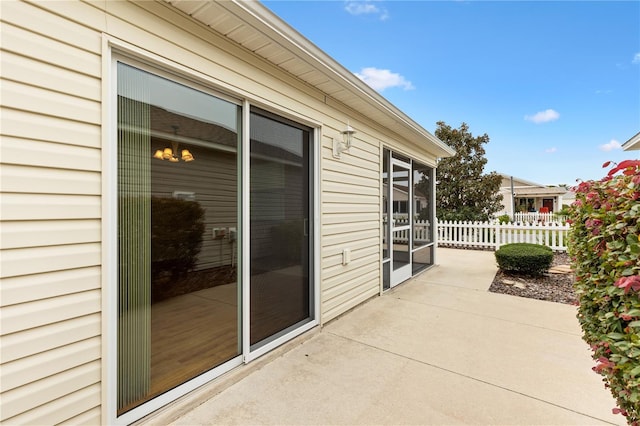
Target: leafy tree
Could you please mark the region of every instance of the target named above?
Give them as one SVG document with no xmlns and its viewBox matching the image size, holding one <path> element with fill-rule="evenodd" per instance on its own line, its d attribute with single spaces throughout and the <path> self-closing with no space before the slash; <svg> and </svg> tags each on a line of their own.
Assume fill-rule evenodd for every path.
<svg viewBox="0 0 640 426">
<path fill-rule="evenodd" d="M 489 141 L 488 135 L 473 137 L 466 123 L 462 123 L 458 129 L 453 129 L 444 122 L 439 121 L 435 135 L 441 140 L 456 150 L 456 155 L 440 160 L 436 172 L 436 201 L 437 217 L 441 220 L 485 221 L 502 208 L 501 202 L 503 197 L 499 193 L 502 177 L 494 171 L 489 174 L 482 174 L 487 161 L 483 145 Z"/>
</svg>

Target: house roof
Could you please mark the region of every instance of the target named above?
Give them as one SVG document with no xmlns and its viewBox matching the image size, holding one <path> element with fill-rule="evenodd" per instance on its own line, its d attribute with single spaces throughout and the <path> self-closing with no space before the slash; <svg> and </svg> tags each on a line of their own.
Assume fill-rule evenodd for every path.
<svg viewBox="0 0 640 426">
<path fill-rule="evenodd" d="M 428 150 L 438 157 L 448 157 L 454 154 L 454 150 L 429 132 L 298 32 L 259 2 L 234 0 L 228 1 L 200 0 L 164 0 L 179 10 L 285 71 L 326 94 L 325 103 L 330 104 L 335 100 L 350 108 L 356 113 L 360 113 L 405 138 L 424 148 L 426 143 Z"/>
<path fill-rule="evenodd" d="M 515 196 L 521 197 L 528 196 L 546 196 L 544 195 L 552 196 L 563 195 L 568 192 L 566 188 L 562 187 L 543 187 L 541 188 L 515 188 L 514 190 Z"/>
<path fill-rule="evenodd" d="M 623 150 L 627 151 L 630 150 L 640 150 L 640 132 L 637 133 L 637 134 L 632 137 L 622 145 Z"/>
<path fill-rule="evenodd" d="M 513 177 L 514 187 L 545 187 L 545 185 L 540 184 L 532 182 L 513 176 L 500 173 L 503 180 L 503 187 L 510 187 L 510 182 Z M 507 182 L 505 185 L 505 181 Z"/>
<path fill-rule="evenodd" d="M 563 195 L 568 192 L 567 188 L 560 186 L 547 186 L 522 179 L 501 173 L 503 179 L 502 188 L 510 190 L 510 184 L 511 178 L 513 178 L 514 186 L 514 195 L 519 197 L 532 196 L 546 196 L 544 195 L 552 196 Z"/>
</svg>

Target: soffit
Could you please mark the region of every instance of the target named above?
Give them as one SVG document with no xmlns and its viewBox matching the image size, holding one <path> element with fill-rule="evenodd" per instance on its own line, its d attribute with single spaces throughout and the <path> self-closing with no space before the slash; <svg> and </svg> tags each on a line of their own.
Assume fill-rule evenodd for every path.
<svg viewBox="0 0 640 426">
<path fill-rule="evenodd" d="M 624 151 L 633 150 L 640 150 L 640 132 L 638 132 L 638 133 L 625 142 L 622 147 Z"/>
<path fill-rule="evenodd" d="M 455 151 L 426 130 L 292 28 L 257 1 L 173 0 L 164 0 L 184 13 L 303 81 L 350 108 L 361 113 L 418 145 L 427 144 L 428 150 L 438 157 L 446 157 L 453 155 Z"/>
</svg>

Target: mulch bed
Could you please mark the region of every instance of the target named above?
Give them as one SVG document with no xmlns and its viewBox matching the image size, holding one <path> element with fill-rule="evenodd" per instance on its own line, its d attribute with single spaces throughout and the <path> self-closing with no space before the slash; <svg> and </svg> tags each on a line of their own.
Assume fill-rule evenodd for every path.
<svg viewBox="0 0 640 426">
<path fill-rule="evenodd" d="M 577 304 L 578 300 L 573 287 L 574 277 L 574 273 L 562 274 L 547 273 L 539 277 L 534 277 L 517 274 L 506 273 L 499 270 L 496 274 L 488 291 L 523 297 L 568 304 Z M 569 256 L 565 253 L 555 253 L 552 266 L 563 265 L 567 265 L 570 263 Z"/>
</svg>

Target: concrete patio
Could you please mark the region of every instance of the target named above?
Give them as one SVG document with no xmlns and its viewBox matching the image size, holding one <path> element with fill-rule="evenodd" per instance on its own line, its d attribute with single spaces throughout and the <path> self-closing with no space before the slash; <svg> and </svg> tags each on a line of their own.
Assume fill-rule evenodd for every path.
<svg viewBox="0 0 640 426">
<path fill-rule="evenodd" d="M 380 297 L 374 299 L 338 319 L 256 362 L 238 370 L 142 422 L 150 424 L 201 425 L 316 424 L 321 425 L 424 424 L 470 424 L 549 425 L 626 424 L 624 417 L 610 413 L 616 403 L 592 369 L 589 347 L 583 342 L 573 306 L 487 292 L 496 271 L 493 252 L 440 249 L 437 266 Z"/>
</svg>

